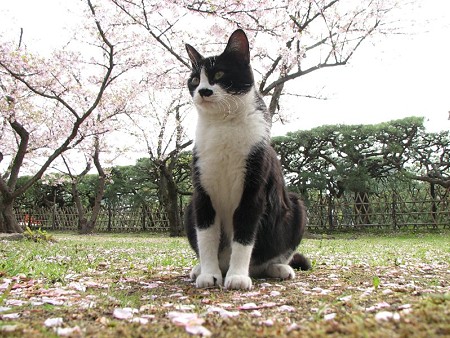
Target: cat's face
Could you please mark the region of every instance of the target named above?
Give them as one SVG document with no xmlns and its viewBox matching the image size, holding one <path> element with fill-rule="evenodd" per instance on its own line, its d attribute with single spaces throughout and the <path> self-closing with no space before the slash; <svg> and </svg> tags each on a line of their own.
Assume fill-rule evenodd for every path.
<svg viewBox="0 0 450 338">
<path fill-rule="evenodd" d="M 231 36 L 223 53 L 217 56 L 205 58 L 190 45 L 185 45 L 192 63 L 192 72 L 188 82 L 188 87 L 194 103 L 199 111 L 211 114 L 222 114 L 227 115 L 232 114 L 239 110 L 246 100 L 245 97 L 249 92 L 253 86 L 254 82 L 252 70 L 249 61 L 249 46 L 247 38 L 245 34 L 242 30 L 237 30 Z"/>
</svg>

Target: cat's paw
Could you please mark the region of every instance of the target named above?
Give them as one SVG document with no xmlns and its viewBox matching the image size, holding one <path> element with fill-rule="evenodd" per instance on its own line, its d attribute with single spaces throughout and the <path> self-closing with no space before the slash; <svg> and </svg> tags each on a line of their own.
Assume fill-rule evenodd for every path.
<svg viewBox="0 0 450 338">
<path fill-rule="evenodd" d="M 217 286 L 222 285 L 223 279 L 221 272 L 215 274 L 201 273 L 199 274 L 196 280 L 196 287 L 199 288 L 204 288 Z"/>
<path fill-rule="evenodd" d="M 197 277 L 200 275 L 201 271 L 201 265 L 199 264 L 195 266 L 194 266 L 192 270 L 191 271 L 189 276 L 192 281 L 196 281 Z"/>
<path fill-rule="evenodd" d="M 273 264 L 269 265 L 266 271 L 267 275 L 272 278 L 289 279 L 294 279 L 295 277 L 295 273 L 291 266 L 290 266 L 286 264 Z"/>
<path fill-rule="evenodd" d="M 252 281 L 250 277 L 243 275 L 231 275 L 226 277 L 225 282 L 225 288 L 228 289 L 233 289 L 250 290 L 252 287 Z"/>
</svg>

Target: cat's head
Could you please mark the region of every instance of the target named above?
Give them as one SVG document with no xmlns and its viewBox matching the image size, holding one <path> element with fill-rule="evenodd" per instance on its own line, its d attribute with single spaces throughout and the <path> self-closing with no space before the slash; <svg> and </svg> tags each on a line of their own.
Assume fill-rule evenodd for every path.
<svg viewBox="0 0 450 338">
<path fill-rule="evenodd" d="M 192 63 L 192 71 L 188 83 L 189 91 L 198 110 L 214 114 L 230 114 L 239 109 L 245 100 L 245 96 L 250 92 L 253 87 L 254 83 L 253 73 L 250 64 L 249 42 L 246 35 L 243 30 L 237 29 L 230 37 L 226 47 L 222 54 L 215 56 L 205 58 L 190 45 L 186 43 L 186 48 L 190 59 Z"/>
</svg>

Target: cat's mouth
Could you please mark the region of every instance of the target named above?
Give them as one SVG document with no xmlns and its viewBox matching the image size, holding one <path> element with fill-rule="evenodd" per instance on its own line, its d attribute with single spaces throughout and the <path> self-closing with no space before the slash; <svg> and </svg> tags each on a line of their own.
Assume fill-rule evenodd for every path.
<svg viewBox="0 0 450 338">
<path fill-rule="evenodd" d="M 215 103 L 215 100 L 213 98 L 209 97 L 203 97 L 199 95 L 196 99 L 195 102 L 196 105 L 211 105 Z"/>
</svg>

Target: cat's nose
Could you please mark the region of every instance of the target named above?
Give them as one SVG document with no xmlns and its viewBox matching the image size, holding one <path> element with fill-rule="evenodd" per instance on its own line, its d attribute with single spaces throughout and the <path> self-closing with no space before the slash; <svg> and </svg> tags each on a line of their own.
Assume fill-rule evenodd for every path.
<svg viewBox="0 0 450 338">
<path fill-rule="evenodd" d="M 208 97 L 212 95 L 213 93 L 213 91 L 209 89 L 203 88 L 204 89 L 199 89 L 198 93 L 203 97 Z"/>
</svg>

